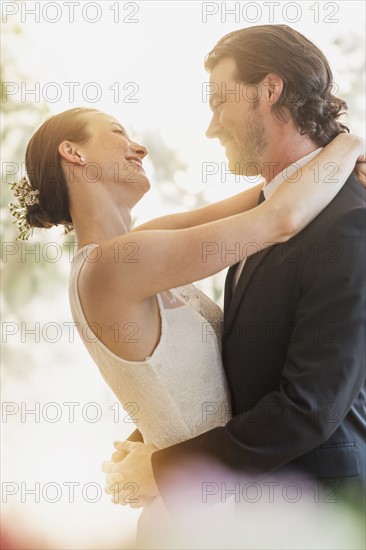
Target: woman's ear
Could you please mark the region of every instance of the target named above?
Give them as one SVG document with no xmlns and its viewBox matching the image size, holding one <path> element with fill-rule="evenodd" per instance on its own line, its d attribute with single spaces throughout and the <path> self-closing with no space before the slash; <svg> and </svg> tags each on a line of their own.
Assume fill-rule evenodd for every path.
<svg viewBox="0 0 366 550">
<path fill-rule="evenodd" d="M 62 158 L 68 162 L 76 164 L 83 165 L 84 163 L 82 157 L 76 152 L 76 148 L 74 144 L 68 141 L 64 141 L 58 146 L 58 151 Z"/>
<path fill-rule="evenodd" d="M 269 73 L 266 77 L 264 81 L 265 91 L 268 102 L 272 105 L 276 103 L 281 95 L 284 86 L 283 79 L 278 75 L 273 73 Z"/>
</svg>

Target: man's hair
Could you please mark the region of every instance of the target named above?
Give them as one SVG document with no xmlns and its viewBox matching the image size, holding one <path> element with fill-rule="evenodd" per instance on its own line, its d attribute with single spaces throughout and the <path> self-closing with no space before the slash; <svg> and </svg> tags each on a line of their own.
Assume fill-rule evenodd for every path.
<svg viewBox="0 0 366 550">
<path fill-rule="evenodd" d="M 205 58 L 205 67 L 210 73 L 220 60 L 230 57 L 236 61 L 237 73 L 233 76 L 236 80 L 249 84 L 258 84 L 270 73 L 275 73 L 283 79 L 284 87 L 279 98 L 272 108 L 274 114 L 284 121 L 288 120 L 289 113 L 302 135 L 307 134 L 318 146 L 324 146 L 340 133 L 349 131 L 348 127 L 337 120 L 347 109 L 346 102 L 332 94 L 333 76 L 328 62 L 325 56 L 314 44 L 301 34 L 286 25 L 261 25 L 234 31 L 221 38 Z"/>
</svg>

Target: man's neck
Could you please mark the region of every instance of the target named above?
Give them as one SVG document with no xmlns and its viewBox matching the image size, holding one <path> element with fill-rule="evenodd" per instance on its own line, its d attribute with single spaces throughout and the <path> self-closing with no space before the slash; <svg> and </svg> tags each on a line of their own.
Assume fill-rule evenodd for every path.
<svg viewBox="0 0 366 550">
<path fill-rule="evenodd" d="M 298 134 L 295 136 L 283 136 L 278 144 L 274 144 L 274 147 L 270 150 L 268 150 L 262 160 L 262 175 L 266 181 L 266 185 L 271 181 L 286 168 L 300 159 L 305 156 L 316 150 L 320 146 L 308 138 Z"/>
</svg>

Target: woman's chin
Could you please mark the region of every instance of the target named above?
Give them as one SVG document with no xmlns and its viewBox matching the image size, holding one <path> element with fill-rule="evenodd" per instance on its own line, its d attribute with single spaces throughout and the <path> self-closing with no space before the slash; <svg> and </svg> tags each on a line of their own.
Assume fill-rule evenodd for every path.
<svg viewBox="0 0 366 550">
<path fill-rule="evenodd" d="M 143 176 L 141 173 L 141 180 L 140 180 L 143 185 L 145 189 L 145 193 L 149 191 L 151 187 L 151 183 L 149 179 L 145 174 Z"/>
<path fill-rule="evenodd" d="M 139 173 L 134 174 L 133 179 L 127 179 L 128 183 L 141 190 L 145 193 L 150 190 L 151 184 L 151 183 L 148 177 L 143 169 L 142 169 L 137 172 Z"/>
</svg>

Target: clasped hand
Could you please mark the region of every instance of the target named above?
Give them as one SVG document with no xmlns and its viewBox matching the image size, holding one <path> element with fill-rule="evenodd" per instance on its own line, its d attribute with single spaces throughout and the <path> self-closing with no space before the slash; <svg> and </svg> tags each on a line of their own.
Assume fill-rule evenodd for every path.
<svg viewBox="0 0 366 550">
<path fill-rule="evenodd" d="M 116 504 L 129 505 L 133 508 L 138 508 L 145 505 L 153 500 L 158 494 L 158 489 L 154 478 L 151 461 L 151 456 L 157 449 L 155 446 L 139 442 L 127 441 L 119 441 L 113 442 L 117 452 L 113 453 L 110 461 L 105 461 L 102 466 L 102 470 L 106 475 L 106 485 L 105 492 L 112 495 L 112 502 Z"/>
</svg>

